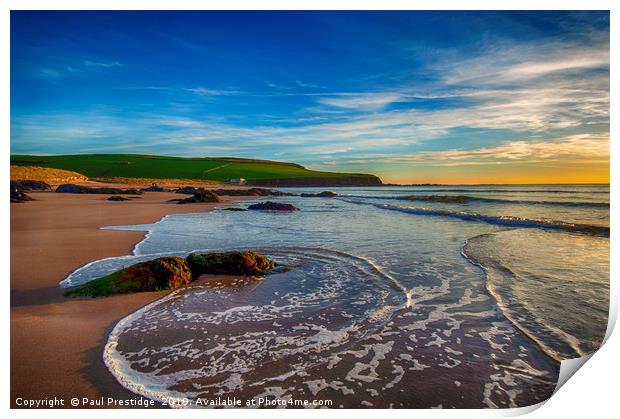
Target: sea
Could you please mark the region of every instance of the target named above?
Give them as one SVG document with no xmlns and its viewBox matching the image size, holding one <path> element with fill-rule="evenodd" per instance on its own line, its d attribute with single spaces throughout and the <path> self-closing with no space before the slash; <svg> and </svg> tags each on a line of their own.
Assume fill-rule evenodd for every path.
<svg viewBox="0 0 620 419">
<path fill-rule="evenodd" d="M 207 213 L 169 215 L 154 224 L 104 227 L 109 229 L 147 231 L 144 239 L 136 245 L 132 255 L 95 261 L 74 271 L 60 285 L 75 286 L 140 261 L 163 255 L 186 255 L 192 251 L 255 250 L 286 267 L 262 278 L 206 280 L 175 291 L 122 319 L 110 333 L 103 357 L 110 371 L 122 385 L 136 393 L 158 401 L 183 400 L 179 408 L 226 396 L 244 400 L 283 401 L 292 407 L 463 408 L 528 406 L 548 399 L 555 389 L 561 361 L 590 354 L 600 346 L 606 333 L 609 308 L 609 185 L 481 185 L 477 186 L 445 186 L 329 188 L 338 195 L 332 198 L 287 196 L 257 199 L 292 203 L 300 212 L 224 211 L 228 205 Z M 290 193 L 318 193 L 322 188 L 285 188 Z M 254 200 L 231 205 L 244 208 Z"/>
</svg>

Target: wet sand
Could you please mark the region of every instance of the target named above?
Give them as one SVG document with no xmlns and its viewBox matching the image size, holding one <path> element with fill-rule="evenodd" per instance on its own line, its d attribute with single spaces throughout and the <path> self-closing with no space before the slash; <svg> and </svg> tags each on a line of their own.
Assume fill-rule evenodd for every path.
<svg viewBox="0 0 620 419">
<path fill-rule="evenodd" d="M 140 199 L 121 202 L 106 201 L 108 195 L 57 194 L 51 192 L 29 193 L 36 201 L 11 205 L 11 406 L 16 408 L 16 398 L 33 399 L 58 398 L 65 399 L 65 407 L 71 397 L 96 399 L 101 397 L 134 398 L 133 394 L 121 387 L 107 370 L 101 358 L 107 335 L 117 321 L 137 309 L 167 293 L 163 292 L 144 293 L 96 299 L 66 299 L 58 283 L 79 266 L 101 258 L 130 254 L 133 246 L 143 238 L 144 232 L 99 230 L 103 226 L 153 223 L 168 214 L 209 211 L 218 204 L 201 204 L 175 205 L 165 201 L 183 196 L 172 193 L 144 193 Z M 239 201 L 242 197 L 224 198 L 224 202 Z"/>
</svg>

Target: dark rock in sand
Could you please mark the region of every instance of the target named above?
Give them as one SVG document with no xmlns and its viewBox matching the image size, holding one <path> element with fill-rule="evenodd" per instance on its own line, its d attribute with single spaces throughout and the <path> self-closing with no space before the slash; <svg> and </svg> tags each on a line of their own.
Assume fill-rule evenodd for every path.
<svg viewBox="0 0 620 419">
<path fill-rule="evenodd" d="M 192 197 L 186 198 L 178 201 L 178 204 L 197 203 L 214 203 L 221 202 L 218 196 L 212 192 L 208 190 L 200 188 L 196 190 L 196 191 Z"/>
<path fill-rule="evenodd" d="M 329 191 L 322 191 L 324 192 L 316 193 L 317 194 L 311 193 L 303 193 L 299 196 L 304 197 L 333 197 L 337 196 L 337 193 Z"/>
<path fill-rule="evenodd" d="M 138 195 L 142 193 L 139 189 L 127 189 L 113 188 L 103 187 L 101 188 L 89 188 L 89 191 L 85 193 L 100 194 L 119 194 L 134 195 Z"/>
<path fill-rule="evenodd" d="M 112 201 L 128 201 L 131 199 L 129 198 L 124 197 L 117 195 L 115 195 L 108 198 L 107 199 L 107 200 Z"/>
<path fill-rule="evenodd" d="M 195 193 L 196 192 L 196 188 L 191 186 L 187 186 L 178 189 L 174 192 L 181 194 L 186 194 L 191 195 Z"/>
<path fill-rule="evenodd" d="M 166 189 L 155 184 L 152 184 L 154 185 L 144 188 L 141 189 L 142 192 L 166 192 Z"/>
<path fill-rule="evenodd" d="M 248 207 L 248 210 L 259 210 L 280 211 L 298 211 L 300 209 L 291 204 L 267 201 L 262 203 L 253 204 Z"/>
<path fill-rule="evenodd" d="M 192 282 L 192 273 L 189 268 L 186 260 L 180 257 L 173 256 L 159 258 L 149 261 L 136 264 L 106 276 L 94 280 L 66 293 L 65 296 L 89 296 L 94 297 L 118 294 L 126 294 L 145 291 L 154 291 L 174 289 Z"/>
<path fill-rule="evenodd" d="M 71 184 L 62 184 L 57 187 L 56 190 L 57 193 L 72 193 L 83 194 L 88 193 L 88 189 L 90 189 L 90 188 L 83 186 Z"/>
<path fill-rule="evenodd" d="M 24 191 L 46 191 L 51 190 L 51 186 L 47 183 L 42 181 L 30 180 L 13 180 L 15 181 L 10 181 L 11 189 L 15 188 Z"/>
<path fill-rule="evenodd" d="M 30 201 L 34 201 L 34 199 L 28 195 L 23 191 L 17 188 L 11 187 L 10 192 L 10 202 L 13 203 L 20 203 Z"/>
<path fill-rule="evenodd" d="M 126 189 L 105 187 L 97 188 L 72 184 L 62 184 L 57 187 L 56 190 L 57 193 L 63 193 L 86 194 L 99 194 L 122 195 L 122 194 L 129 195 L 138 195 L 142 193 L 142 192 L 136 189 Z"/>
<path fill-rule="evenodd" d="M 276 264 L 268 258 L 251 251 L 231 251 L 220 253 L 209 253 L 205 254 L 195 253 L 190 254 L 187 258 L 187 263 L 195 279 L 203 274 L 249 275 L 250 276 L 261 275 L 274 268 Z"/>
<path fill-rule="evenodd" d="M 223 208 L 220 210 L 225 211 L 247 211 L 247 209 L 236 207 L 231 207 L 229 208 Z"/>
</svg>

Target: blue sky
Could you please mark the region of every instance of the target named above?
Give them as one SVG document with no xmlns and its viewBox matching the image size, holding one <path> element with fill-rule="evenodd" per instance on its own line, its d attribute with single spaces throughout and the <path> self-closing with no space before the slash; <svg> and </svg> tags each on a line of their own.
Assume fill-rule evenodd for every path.
<svg viewBox="0 0 620 419">
<path fill-rule="evenodd" d="M 607 12 L 214 12 L 15 12 L 11 13 L 11 153 L 19 154 L 130 153 L 188 156 L 236 156 L 293 161 L 315 169 L 375 173 L 390 181 L 412 182 L 469 180 L 479 182 L 523 177 L 535 173 L 550 181 L 566 172 L 580 173 L 585 182 L 609 172 L 609 16 Z"/>
</svg>

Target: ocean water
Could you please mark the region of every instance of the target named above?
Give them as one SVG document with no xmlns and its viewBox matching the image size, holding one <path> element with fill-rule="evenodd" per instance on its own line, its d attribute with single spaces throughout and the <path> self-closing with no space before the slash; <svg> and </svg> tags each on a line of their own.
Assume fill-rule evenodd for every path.
<svg viewBox="0 0 620 419">
<path fill-rule="evenodd" d="M 295 213 L 213 211 L 208 213 L 173 215 L 149 225 L 109 227 L 116 229 L 149 231 L 130 256 L 95 261 L 73 272 L 61 285 L 74 286 L 134 263 L 163 254 L 184 255 L 195 250 L 255 249 L 292 269 L 261 278 L 223 282 L 204 281 L 176 291 L 120 321 L 110 335 L 103 358 L 121 385 L 150 398 L 185 397 L 194 400 L 230 396 L 244 399 L 333 400 L 333 407 L 513 407 L 534 404 L 549 397 L 556 386 L 560 360 L 582 356 L 598 348 L 606 332 L 609 303 L 609 187 L 597 185 L 332 188 L 338 198 L 281 197 L 268 199 L 291 203 L 302 209 Z M 287 192 L 319 192 L 310 187 Z"/>
</svg>

